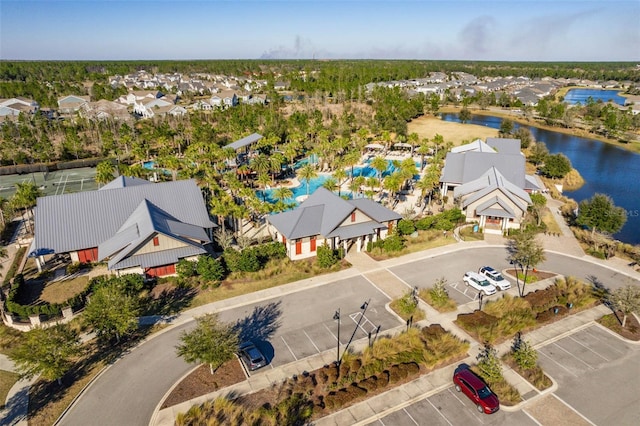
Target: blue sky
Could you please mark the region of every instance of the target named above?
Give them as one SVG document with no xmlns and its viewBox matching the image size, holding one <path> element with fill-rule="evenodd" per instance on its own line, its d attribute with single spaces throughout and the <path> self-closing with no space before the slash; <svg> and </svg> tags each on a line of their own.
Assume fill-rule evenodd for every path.
<svg viewBox="0 0 640 426">
<path fill-rule="evenodd" d="M 225 0 L 196 1 L 182 0 L 163 1 L 57 0 L 42 1 L 20 0 L 0 0 L 0 59 L 51 60 L 219 59 L 297 59 L 318 58 L 543 61 L 640 61 L 640 0 L 503 0 L 493 1 L 471 0 L 391 0 L 381 1 L 359 0 L 331 0 L 263 1 Z"/>
</svg>

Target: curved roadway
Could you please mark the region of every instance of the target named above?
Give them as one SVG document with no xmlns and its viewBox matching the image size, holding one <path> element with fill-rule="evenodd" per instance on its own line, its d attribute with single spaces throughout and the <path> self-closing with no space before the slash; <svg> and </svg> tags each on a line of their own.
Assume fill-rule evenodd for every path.
<svg viewBox="0 0 640 426">
<path fill-rule="evenodd" d="M 175 348 L 183 331 L 192 328 L 195 323 L 191 321 L 165 330 L 146 341 L 105 370 L 84 392 L 72 406 L 58 424 L 84 426 L 88 424 L 147 426 L 156 407 L 168 390 L 193 367 L 177 357 Z M 352 278 L 339 280 L 285 295 L 275 290 L 273 298 L 257 303 L 253 302 L 221 312 L 221 319 L 226 321 L 245 320 L 268 307 L 274 308 L 278 312 L 271 320 L 274 326 L 269 335 L 274 340 L 283 332 L 291 333 L 312 326 L 329 330 L 333 323 L 331 316 L 336 308 L 341 308 L 344 316 L 344 312 L 357 312 L 362 301 L 371 299 L 372 312 L 378 315 L 375 321 L 385 329 L 398 325 L 397 321 L 385 313 L 382 307 L 390 300 L 360 274 Z M 399 277 L 410 286 L 430 287 L 436 279 L 444 276 L 450 282 L 461 281 L 462 274 L 468 270 L 476 270 L 487 263 L 501 270 L 509 267 L 505 248 L 493 246 L 455 249 L 444 254 L 432 255 L 425 251 L 425 257 L 418 260 L 395 259 L 379 266 L 387 264 L 387 269 Z M 595 278 L 609 288 L 617 288 L 634 280 L 627 275 L 593 262 L 557 253 L 547 252 L 547 260 L 537 268 L 588 280 Z M 334 341 L 325 345 L 336 345 Z"/>
</svg>

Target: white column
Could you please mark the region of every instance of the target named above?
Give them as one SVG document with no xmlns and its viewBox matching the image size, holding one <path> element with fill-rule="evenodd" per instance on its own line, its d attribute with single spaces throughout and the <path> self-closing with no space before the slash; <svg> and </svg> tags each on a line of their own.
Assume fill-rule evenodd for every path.
<svg viewBox="0 0 640 426">
<path fill-rule="evenodd" d="M 357 242 L 357 252 L 361 252 L 362 244 L 363 237 L 362 239 L 362 237 L 358 237 Z"/>
</svg>

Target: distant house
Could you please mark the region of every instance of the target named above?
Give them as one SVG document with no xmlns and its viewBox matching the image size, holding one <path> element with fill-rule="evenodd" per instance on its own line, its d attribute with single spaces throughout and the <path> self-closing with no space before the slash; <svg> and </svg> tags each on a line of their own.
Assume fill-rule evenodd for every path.
<svg viewBox="0 0 640 426">
<path fill-rule="evenodd" d="M 58 105 L 58 109 L 59 113 L 64 114 L 72 114 L 80 110 L 82 106 L 90 101 L 90 96 L 84 96 L 68 95 L 57 100 Z"/>
<path fill-rule="evenodd" d="M 157 91 L 132 91 L 127 94 L 120 97 L 117 101 L 124 104 L 129 105 L 133 105 L 137 102 L 147 101 L 160 98 L 164 96 L 163 92 Z"/>
<path fill-rule="evenodd" d="M 175 107 L 174 102 L 169 97 L 161 97 L 152 99 L 146 98 L 134 102 L 133 107 L 133 112 L 143 118 L 151 118 L 157 115 L 162 115 L 167 113 L 173 109 L 168 107 Z M 180 111 L 180 115 L 187 112 L 184 108 L 180 107 L 184 112 Z"/>
<path fill-rule="evenodd" d="M 39 108 L 39 104 L 33 100 L 21 97 L 15 97 L 17 98 L 4 99 L 0 99 L 0 116 L 18 116 L 20 113 L 31 114 L 38 112 Z"/>
<path fill-rule="evenodd" d="M 53 254 L 68 254 L 73 262 L 89 262 L 107 261 L 108 269 L 118 274 L 137 273 L 149 276 L 175 275 L 175 266 L 180 259 L 194 259 L 198 256 L 209 253 L 213 227 L 217 226 L 211 221 L 200 190 L 193 179 L 159 183 L 154 183 L 135 178 L 119 177 L 99 190 L 38 198 L 35 213 L 35 235 L 30 248 L 30 256 L 35 258 L 40 269 Z"/>
<path fill-rule="evenodd" d="M 357 251 L 366 250 L 367 244 L 385 238 L 394 228 L 402 217 L 397 213 L 367 198 L 345 200 L 321 186 L 295 209 L 267 217 L 269 232 L 275 240 L 285 244 L 288 257 L 293 260 L 316 256 L 318 246 L 325 244 L 334 249 L 341 247 L 346 251 L 355 244 Z"/>
<path fill-rule="evenodd" d="M 452 149 L 447 155 L 440 180 L 442 196 L 447 196 L 452 190 L 455 202 L 459 205 L 469 222 L 477 221 L 487 232 L 501 233 L 510 228 L 519 228 L 523 217 L 531 202 L 529 194 L 543 190 L 544 186 L 537 176 L 527 175 L 525 169 L 525 156 L 520 152 L 520 139 L 487 138 L 486 142 L 479 140 Z"/>
<path fill-rule="evenodd" d="M 215 107 L 222 108 L 234 107 L 234 106 L 238 105 L 238 97 L 235 91 L 231 90 L 226 90 L 214 94 L 210 99 L 210 104 Z"/>
<path fill-rule="evenodd" d="M 80 108 L 79 112 L 81 116 L 90 119 L 103 120 L 107 119 L 120 120 L 128 120 L 132 118 L 126 106 L 120 103 L 102 99 L 96 102 L 88 102 L 83 104 Z"/>
</svg>

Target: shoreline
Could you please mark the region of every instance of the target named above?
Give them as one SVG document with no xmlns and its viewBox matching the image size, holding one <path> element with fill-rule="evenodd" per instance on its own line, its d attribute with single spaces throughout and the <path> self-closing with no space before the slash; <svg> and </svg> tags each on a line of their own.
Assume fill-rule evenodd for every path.
<svg viewBox="0 0 640 426">
<path fill-rule="evenodd" d="M 575 128 L 571 129 L 548 125 L 541 123 L 534 119 L 528 120 L 516 114 L 511 112 L 511 110 L 499 111 L 487 109 L 488 110 L 482 110 L 478 108 L 468 108 L 472 114 L 497 117 L 502 118 L 507 118 L 517 123 L 542 129 L 570 135 L 583 138 L 593 139 L 635 153 L 640 153 L 640 143 L 636 142 L 632 142 L 625 144 L 613 139 L 607 138 L 603 136 L 594 134 L 585 130 Z M 438 113 L 459 113 L 462 107 L 447 106 L 440 109 Z"/>
</svg>

